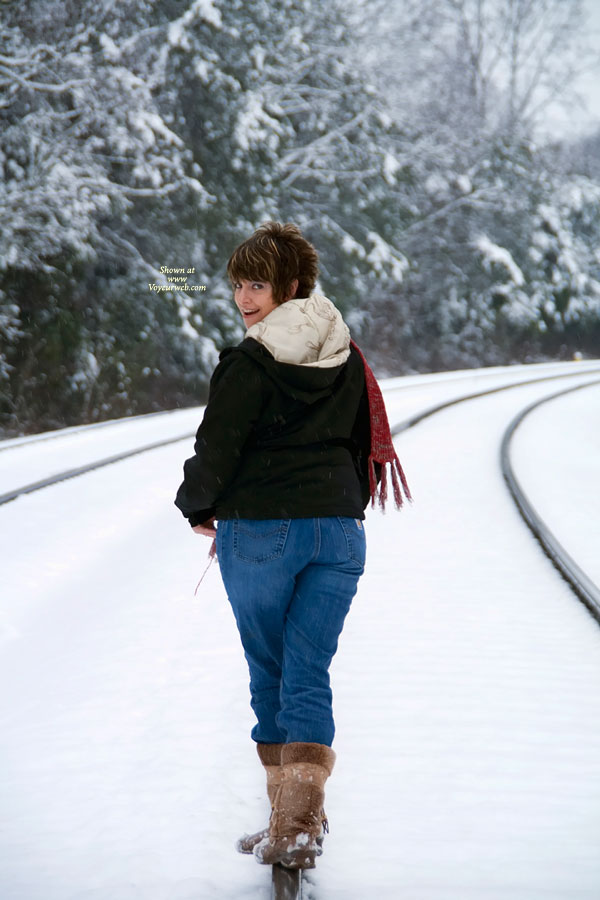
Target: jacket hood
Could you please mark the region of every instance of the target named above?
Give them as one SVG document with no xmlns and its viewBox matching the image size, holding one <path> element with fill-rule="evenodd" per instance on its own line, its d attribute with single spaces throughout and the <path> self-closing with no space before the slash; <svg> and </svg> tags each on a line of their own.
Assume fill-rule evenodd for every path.
<svg viewBox="0 0 600 900">
<path fill-rule="evenodd" d="M 305 298 L 294 298 L 278 306 L 261 321 L 249 328 L 246 335 L 264 346 L 278 362 L 311 367 L 330 368 L 339 366 L 347 361 L 350 351 L 350 333 L 339 311 L 329 299 L 319 294 L 312 294 Z"/>
<path fill-rule="evenodd" d="M 226 348 L 220 355 L 221 360 L 231 352 L 240 351 L 249 356 L 262 367 L 268 376 L 291 398 L 306 403 L 312 403 L 330 394 L 337 379 L 344 370 L 346 362 L 354 355 L 350 348 L 350 333 L 338 310 L 326 297 L 314 294 L 307 298 L 295 298 L 274 309 L 265 319 L 248 329 L 246 338 L 236 347 Z"/>
</svg>

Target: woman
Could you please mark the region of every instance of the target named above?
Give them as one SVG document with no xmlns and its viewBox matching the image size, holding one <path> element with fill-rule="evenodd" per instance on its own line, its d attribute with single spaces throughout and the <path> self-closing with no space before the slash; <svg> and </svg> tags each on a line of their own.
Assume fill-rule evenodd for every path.
<svg viewBox="0 0 600 900">
<path fill-rule="evenodd" d="M 364 510 L 382 477 L 380 500 L 385 500 L 385 462 L 390 460 L 397 504 L 402 503 L 394 466 L 408 491 L 393 449 L 379 389 L 339 312 L 328 299 L 313 292 L 317 276 L 317 253 L 295 225 L 267 222 L 235 250 L 226 266 L 237 306 L 248 331 L 240 345 L 223 350 L 211 381 L 209 399 L 196 439 L 194 456 L 184 464 L 184 480 L 174 501 L 197 533 L 216 537 L 216 548 L 223 581 L 235 616 L 250 673 L 251 704 L 258 721 L 251 734 L 265 769 L 272 813 L 268 829 L 240 839 L 238 850 L 254 853 L 259 862 L 298 868 L 313 868 L 328 824 L 323 809 L 324 785 L 334 766 L 332 699 L 328 671 L 365 562 Z"/>
</svg>

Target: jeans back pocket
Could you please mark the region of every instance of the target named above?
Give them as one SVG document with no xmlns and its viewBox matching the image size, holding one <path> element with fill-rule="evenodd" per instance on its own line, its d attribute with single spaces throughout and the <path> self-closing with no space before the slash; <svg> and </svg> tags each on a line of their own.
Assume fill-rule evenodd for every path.
<svg viewBox="0 0 600 900">
<path fill-rule="evenodd" d="M 361 520 L 354 518 L 342 516 L 337 516 L 338 520 L 342 527 L 346 542 L 348 558 L 364 567 L 366 554 L 366 540 L 364 527 Z"/>
<path fill-rule="evenodd" d="M 233 551 L 235 556 L 242 561 L 256 563 L 262 563 L 280 558 L 283 554 L 290 523 L 290 519 L 269 519 L 265 520 L 247 519 L 234 519 L 233 524 Z"/>
</svg>

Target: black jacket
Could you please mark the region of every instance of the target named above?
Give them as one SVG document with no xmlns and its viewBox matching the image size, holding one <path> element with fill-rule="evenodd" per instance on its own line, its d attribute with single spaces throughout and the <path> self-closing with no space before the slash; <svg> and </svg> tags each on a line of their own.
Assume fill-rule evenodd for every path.
<svg viewBox="0 0 600 900">
<path fill-rule="evenodd" d="M 370 419 L 362 360 L 352 347 L 346 364 L 331 368 L 312 367 L 278 362 L 264 346 L 248 337 L 237 346 L 223 350 L 211 380 L 208 403 L 195 439 L 195 455 L 184 463 L 184 479 L 174 501 L 193 527 L 214 516 L 218 519 L 245 518 L 294 518 L 342 515 L 363 519 L 369 496 L 367 462 L 370 449 Z"/>
</svg>

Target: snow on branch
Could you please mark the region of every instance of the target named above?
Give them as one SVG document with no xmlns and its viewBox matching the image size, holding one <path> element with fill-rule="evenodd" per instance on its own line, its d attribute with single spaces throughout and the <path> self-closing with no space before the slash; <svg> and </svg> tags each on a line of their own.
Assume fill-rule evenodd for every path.
<svg viewBox="0 0 600 900">
<path fill-rule="evenodd" d="M 474 241 L 474 246 L 482 254 L 484 267 L 488 272 L 494 263 L 503 267 L 508 271 L 513 282 L 518 286 L 522 286 L 525 281 L 522 271 L 516 263 L 508 250 L 495 244 L 490 239 L 483 235 Z"/>
<path fill-rule="evenodd" d="M 58 84 L 54 83 L 42 82 L 32 80 L 27 77 L 24 77 L 13 71 L 6 65 L 0 62 L 0 73 L 4 74 L 10 81 L 15 82 L 22 87 L 36 91 L 42 91 L 50 93 L 63 93 L 77 87 L 84 85 L 87 81 L 80 79 L 72 80 Z"/>
</svg>

